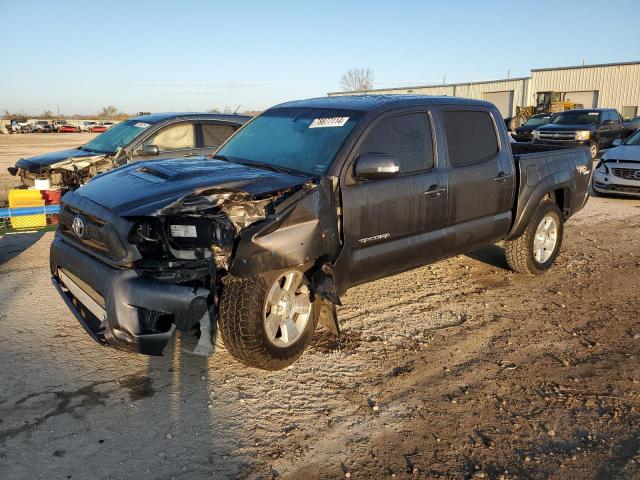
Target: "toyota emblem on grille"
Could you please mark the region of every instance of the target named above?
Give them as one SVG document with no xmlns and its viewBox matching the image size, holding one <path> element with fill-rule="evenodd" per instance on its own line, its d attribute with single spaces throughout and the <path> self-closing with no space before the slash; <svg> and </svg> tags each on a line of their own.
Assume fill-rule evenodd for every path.
<svg viewBox="0 0 640 480">
<path fill-rule="evenodd" d="M 85 228 L 85 227 L 84 223 L 80 217 L 75 217 L 72 223 L 72 228 L 74 232 L 78 238 L 82 238 L 84 234 Z"/>
</svg>

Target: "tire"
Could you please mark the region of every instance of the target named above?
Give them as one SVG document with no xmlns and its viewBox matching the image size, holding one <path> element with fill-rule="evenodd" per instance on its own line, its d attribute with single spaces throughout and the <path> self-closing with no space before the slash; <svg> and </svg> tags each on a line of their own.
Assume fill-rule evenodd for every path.
<svg viewBox="0 0 640 480">
<path fill-rule="evenodd" d="M 519 273 L 527 273 L 537 275 L 543 273 L 553 265 L 559 253 L 563 237 L 563 223 L 561 211 L 553 201 L 546 199 L 539 204 L 534 214 L 522 235 L 516 239 L 505 242 L 505 251 L 507 263 L 512 270 Z M 549 247 L 551 243 L 551 230 L 546 232 L 547 238 L 540 243 L 540 239 L 536 244 L 536 232 L 541 228 L 549 228 L 552 224 L 547 220 L 552 218 L 555 223 L 555 241 L 552 248 L 538 249 L 538 260 L 536 257 L 535 246 L 545 245 Z"/>
<path fill-rule="evenodd" d="M 589 147 L 590 149 L 592 159 L 596 159 L 598 155 L 600 152 L 600 150 L 597 142 L 593 141 L 595 142 L 591 142 Z"/>
<path fill-rule="evenodd" d="M 245 365 L 265 370 L 280 370 L 294 363 L 302 354 L 312 339 L 318 318 L 320 307 L 318 299 L 312 300 L 309 292 L 310 310 L 303 328 L 298 334 L 297 339 L 291 344 L 271 338 L 267 331 L 267 312 L 271 308 L 267 298 L 286 272 L 268 276 L 267 278 L 255 277 L 234 280 L 224 285 L 221 297 L 218 322 L 221 335 L 227 349 L 232 356 Z M 296 272 L 301 278 L 308 293 L 308 286 L 305 278 L 300 272 Z"/>
</svg>

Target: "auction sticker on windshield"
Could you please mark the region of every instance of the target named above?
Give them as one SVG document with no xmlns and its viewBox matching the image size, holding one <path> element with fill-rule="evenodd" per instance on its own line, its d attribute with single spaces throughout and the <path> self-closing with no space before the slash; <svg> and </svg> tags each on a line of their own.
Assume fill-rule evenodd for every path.
<svg viewBox="0 0 640 480">
<path fill-rule="evenodd" d="M 337 127 L 341 127 L 345 125 L 349 119 L 349 117 L 330 117 L 326 118 L 318 118 L 314 119 L 312 123 L 309 126 L 309 128 L 320 128 Z"/>
</svg>

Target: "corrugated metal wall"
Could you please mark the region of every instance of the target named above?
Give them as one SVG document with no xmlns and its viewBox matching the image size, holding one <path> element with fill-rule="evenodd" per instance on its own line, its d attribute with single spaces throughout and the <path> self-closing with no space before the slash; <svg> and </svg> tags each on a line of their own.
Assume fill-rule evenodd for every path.
<svg viewBox="0 0 640 480">
<path fill-rule="evenodd" d="M 533 103 L 535 92 L 550 91 L 572 92 L 577 91 L 598 91 L 597 100 L 597 108 L 616 108 L 620 113 L 623 106 L 640 106 L 640 64 L 628 64 L 626 65 L 614 65 L 548 70 L 533 70 L 531 79 L 532 85 L 531 94 L 529 101 Z"/>
<path fill-rule="evenodd" d="M 482 100 L 484 97 L 484 93 L 497 92 L 513 91 L 513 99 L 512 112 L 515 112 L 515 107 L 522 105 L 523 100 L 527 99 L 529 95 L 529 78 L 520 78 L 518 79 L 509 79 L 486 82 L 453 84 L 415 87 L 409 87 L 382 89 L 378 89 L 368 92 L 372 94 L 409 94 L 443 96 L 455 96 Z M 328 95 L 356 95 L 362 93 L 342 92 L 332 92 Z"/>
<path fill-rule="evenodd" d="M 413 87 L 378 89 L 368 92 L 374 94 L 416 94 L 456 96 L 483 100 L 483 93 L 513 91 L 513 105 L 512 112 L 516 112 L 516 106 L 534 105 L 536 93 L 545 91 L 576 92 L 597 91 L 597 108 L 614 108 L 621 112 L 623 106 L 640 106 L 640 63 L 630 62 L 625 64 L 613 64 L 563 68 L 533 70 L 530 78 L 509 79 L 483 82 Z M 354 93 L 333 92 L 328 95 L 341 95 Z"/>
</svg>

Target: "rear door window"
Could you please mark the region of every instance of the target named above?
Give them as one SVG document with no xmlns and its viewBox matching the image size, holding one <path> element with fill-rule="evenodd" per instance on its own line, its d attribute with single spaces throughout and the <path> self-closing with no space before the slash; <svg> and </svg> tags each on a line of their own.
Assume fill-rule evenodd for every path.
<svg viewBox="0 0 640 480">
<path fill-rule="evenodd" d="M 202 147 L 218 147 L 237 130 L 238 127 L 231 125 L 207 123 L 201 123 L 202 135 Z"/>
<path fill-rule="evenodd" d="M 410 113 L 394 116 L 383 120 L 370 130 L 360 149 L 359 155 L 367 153 L 380 153 L 393 155 L 400 165 L 400 173 L 412 173 L 431 169 L 434 165 L 433 156 L 433 148 L 430 122 L 427 113 Z"/>
<path fill-rule="evenodd" d="M 449 160 L 452 166 L 462 166 L 481 162 L 497 154 L 499 149 L 496 128 L 491 116 L 487 111 L 464 110 L 452 110 L 442 112 L 443 121 L 445 129 L 448 154 Z"/>
</svg>

